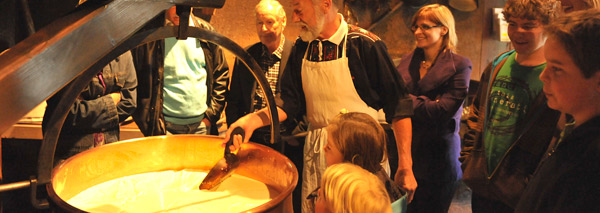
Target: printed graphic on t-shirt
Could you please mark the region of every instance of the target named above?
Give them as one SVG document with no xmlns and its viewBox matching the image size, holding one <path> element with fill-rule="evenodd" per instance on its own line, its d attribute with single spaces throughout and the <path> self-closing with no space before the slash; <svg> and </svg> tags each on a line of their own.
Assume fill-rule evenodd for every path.
<svg viewBox="0 0 600 213">
<path fill-rule="evenodd" d="M 527 113 L 527 109 L 530 101 L 536 97 L 536 92 L 532 91 L 526 83 L 518 79 L 515 79 L 508 76 L 499 76 L 492 85 L 494 89 L 490 95 L 490 99 L 491 103 L 490 108 L 490 115 L 487 130 L 494 135 L 504 135 L 513 133 L 518 125 L 520 118 Z"/>
<path fill-rule="evenodd" d="M 490 93 L 483 138 L 486 154 L 488 161 L 488 168 L 490 172 L 495 168 L 509 148 L 515 141 L 521 133 L 526 123 L 526 116 L 529 112 L 529 107 L 533 101 L 541 91 L 543 84 L 539 79 L 539 75 L 545 67 L 545 64 L 532 67 L 522 66 L 515 62 L 514 54 L 507 58 L 505 63 L 492 83 Z"/>
</svg>

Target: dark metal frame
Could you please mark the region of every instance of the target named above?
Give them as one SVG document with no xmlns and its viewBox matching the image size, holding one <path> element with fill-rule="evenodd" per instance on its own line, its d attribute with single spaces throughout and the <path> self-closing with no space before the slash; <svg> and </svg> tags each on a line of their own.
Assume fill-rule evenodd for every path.
<svg viewBox="0 0 600 213">
<path fill-rule="evenodd" d="M 107 5 L 81 11 L 59 20 L 28 38 L 6 52 L 0 55 L 0 103 L 16 103 L 0 111 L 0 132 L 4 131 L 38 104 L 62 89 L 63 95 L 56 109 L 49 119 L 38 158 L 38 176 L 22 182 L 0 185 L 0 192 L 31 186 L 31 204 L 38 209 L 48 208 L 49 204 L 46 199 L 39 200 L 36 193 L 38 185 L 50 184 L 56 146 L 60 132 L 68 111 L 80 93 L 91 80 L 98 70 L 118 56 L 140 44 L 171 37 L 182 39 L 195 37 L 218 45 L 234 54 L 247 66 L 259 84 L 267 98 L 267 103 L 271 118 L 271 143 L 280 143 L 279 120 L 272 91 L 259 65 L 245 50 L 231 40 L 217 33 L 193 27 L 188 27 L 190 11 L 190 7 L 204 7 L 221 8 L 226 0 L 206 0 L 202 1 L 184 0 L 145 1 L 133 0 L 115 0 Z M 182 17 L 180 27 L 163 27 L 136 32 L 147 22 L 173 5 L 177 5 L 178 14 Z M 43 84 L 47 87 L 33 95 L 23 94 L 15 90 L 41 87 L 35 84 Z M 59 56 L 55 54 L 65 49 L 72 50 L 68 56 Z M 126 19 L 121 25 L 112 26 L 108 24 L 117 23 L 119 18 Z M 136 14 L 133 18 L 122 14 Z M 97 53 L 89 53 L 94 46 Z M 55 73 L 44 72 L 48 68 Z M 84 46 L 72 47 L 78 43 Z M 57 59 L 66 64 L 58 64 Z M 51 67 L 42 67 L 47 64 Z M 82 56 L 76 54 L 81 52 Z"/>
</svg>

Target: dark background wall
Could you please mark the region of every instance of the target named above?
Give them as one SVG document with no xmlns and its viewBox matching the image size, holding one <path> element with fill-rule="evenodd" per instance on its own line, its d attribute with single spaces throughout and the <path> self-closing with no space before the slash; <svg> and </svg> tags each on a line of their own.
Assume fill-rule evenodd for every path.
<svg viewBox="0 0 600 213">
<path fill-rule="evenodd" d="M 413 36 L 409 29 L 410 20 L 419 7 L 409 6 L 408 1 L 417 1 L 429 3 L 438 3 L 448 6 L 448 0 L 345 0 L 353 4 L 366 4 L 365 10 L 350 10 L 356 16 L 354 21 L 358 21 L 358 25 L 370 30 L 381 37 L 388 46 L 390 55 L 395 59 L 399 59 L 402 55 L 414 49 L 414 41 Z M 493 33 L 492 26 L 493 9 L 504 6 L 505 0 L 478 0 L 478 8 L 471 12 L 462 12 L 450 7 L 455 18 L 458 37 L 458 53 L 470 58 L 473 63 L 473 69 L 472 80 L 479 80 L 482 71 L 489 62 L 498 54 L 509 49 L 508 44 L 499 41 L 497 33 Z M 258 42 L 255 28 L 254 7 L 260 0 L 227 0 L 223 8 L 216 10 L 211 22 L 218 32 L 230 38 L 243 47 Z M 0 182 L 8 183 L 25 180 L 31 175 L 35 175 L 36 160 L 40 141 L 14 140 L 2 139 L 2 154 L 3 170 L 0 174 Z M 28 23 L 23 19 L 22 1 L 16 0 L 0 0 L 0 52 L 14 45 L 29 35 L 29 30 L 24 26 Z M 63 15 L 74 9 L 77 4 L 77 0 L 30 0 L 29 6 L 33 15 L 34 28 L 39 29 L 55 18 Z M 31 207 L 28 203 L 27 190 L 21 190 L 17 192 L 5 193 L 0 196 L 4 202 L 4 208 L 7 212 L 30 211 Z M 291 0 L 280 0 L 288 15 L 288 25 L 284 33 L 288 39 L 295 40 L 298 34 L 298 28 L 291 22 Z M 230 53 L 228 57 L 229 64 L 233 66 L 233 57 Z M 373 7 L 371 3 L 375 2 L 379 4 Z M 346 16 L 348 11 L 342 11 Z"/>
<path fill-rule="evenodd" d="M 343 0 L 347 3 L 345 10 L 340 11 L 347 17 L 354 16 L 353 20 L 349 21 L 369 30 L 381 37 L 388 46 L 390 55 L 395 59 L 399 59 L 402 55 L 414 49 L 414 40 L 409 28 L 411 18 L 421 5 L 433 3 L 438 3 L 448 6 L 455 17 L 458 37 L 458 53 L 469 57 L 473 63 L 472 80 L 479 80 L 481 72 L 494 56 L 508 49 L 508 43 L 500 42 L 498 36 L 492 31 L 493 9 L 504 6 L 505 0 L 472 0 L 478 2 L 478 8 L 471 12 L 463 12 L 450 7 L 447 0 Z M 218 32 L 230 38 L 243 47 L 250 45 L 258 41 L 255 28 L 254 7 L 260 0 L 227 0 L 223 8 L 216 10 L 211 22 Z M 13 0 L 5 0 L 0 2 L 0 51 L 14 45 L 29 35 L 24 18 L 23 1 Z M 29 1 L 29 7 L 33 17 L 34 27 L 38 29 L 47 24 L 48 20 L 52 20 L 65 14 L 76 7 L 77 0 L 45 0 L 41 1 Z M 288 24 L 284 32 L 288 39 L 295 40 L 300 30 L 291 22 L 291 0 L 280 0 L 288 15 Z M 228 55 L 228 62 L 232 65 L 233 55 Z M 62 5 L 59 7 L 52 7 L 52 5 Z"/>
<path fill-rule="evenodd" d="M 481 72 L 496 55 L 508 49 L 508 43 L 500 42 L 497 33 L 492 33 L 493 7 L 503 7 L 505 0 L 478 0 L 478 8 L 471 12 L 462 12 L 448 6 L 448 0 L 416 0 L 422 2 L 443 4 L 450 8 L 456 20 L 456 29 L 459 41 L 458 46 L 458 53 L 469 57 L 473 63 L 472 80 L 479 80 Z M 398 0 L 380 0 L 384 5 L 379 7 L 379 11 L 369 12 L 384 14 L 382 18 L 368 26 L 361 22 L 360 26 L 369 29 L 383 39 L 388 46 L 390 55 L 396 59 L 414 49 L 414 39 L 409 27 L 413 14 L 418 10 L 419 6 L 410 6 L 409 0 L 402 1 Z M 260 0 L 227 0 L 223 8 L 216 11 L 211 21 L 217 31 L 233 40 L 244 47 L 259 41 L 256 35 L 254 12 L 254 7 Z M 296 40 L 299 30 L 291 21 L 291 0 L 279 0 L 287 12 L 287 26 L 284 33 L 289 40 Z M 365 11 L 358 11 L 356 15 L 360 17 L 365 17 Z M 389 9 L 389 13 L 380 12 L 381 8 Z M 361 0 L 368 5 L 372 0 Z M 228 61 L 232 64 L 233 56 L 229 56 Z M 345 2 L 357 2 L 351 0 Z"/>
</svg>

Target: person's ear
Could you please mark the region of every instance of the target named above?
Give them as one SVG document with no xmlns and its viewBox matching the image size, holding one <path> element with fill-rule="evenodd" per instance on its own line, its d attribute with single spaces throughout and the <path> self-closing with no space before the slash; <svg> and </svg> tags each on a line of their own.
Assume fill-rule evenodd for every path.
<svg viewBox="0 0 600 213">
<path fill-rule="evenodd" d="M 448 32 L 449 31 L 447 27 L 445 26 L 444 26 L 440 29 L 442 29 L 441 34 L 443 36 L 445 36 Z"/>
<path fill-rule="evenodd" d="M 324 13 L 326 13 L 331 10 L 332 6 L 332 0 L 322 0 L 321 5 Z"/>
</svg>

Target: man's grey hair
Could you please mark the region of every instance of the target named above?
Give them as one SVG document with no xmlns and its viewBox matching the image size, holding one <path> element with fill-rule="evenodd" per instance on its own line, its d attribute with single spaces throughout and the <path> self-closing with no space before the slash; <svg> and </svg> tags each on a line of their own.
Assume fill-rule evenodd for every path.
<svg viewBox="0 0 600 213">
<path fill-rule="evenodd" d="M 286 15 L 285 10 L 284 10 L 282 5 L 276 0 L 262 0 L 256 5 L 255 10 L 257 14 L 260 11 L 266 11 L 270 9 L 270 8 L 274 8 L 276 10 L 276 14 L 279 18 L 284 19 L 286 19 Z"/>
<path fill-rule="evenodd" d="M 338 11 L 338 10 L 344 6 L 342 4 L 344 0 L 331 0 L 332 2 L 332 3 L 334 10 Z M 323 0 L 312 0 L 312 2 L 315 7 L 320 4 Z"/>
</svg>

